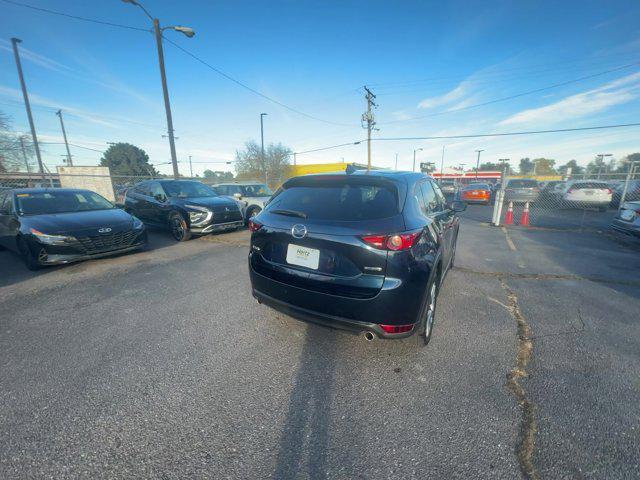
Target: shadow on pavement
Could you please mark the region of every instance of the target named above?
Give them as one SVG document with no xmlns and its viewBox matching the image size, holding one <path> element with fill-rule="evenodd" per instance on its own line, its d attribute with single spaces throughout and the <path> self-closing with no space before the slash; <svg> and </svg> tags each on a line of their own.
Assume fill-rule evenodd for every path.
<svg viewBox="0 0 640 480">
<path fill-rule="evenodd" d="M 100 259 L 90 260 L 63 265 L 46 267 L 36 271 L 31 271 L 27 269 L 22 259 L 16 252 L 5 250 L 0 252 L 0 287 L 4 287 L 26 281 L 65 269 L 72 269 L 83 268 L 79 265 L 89 265 L 93 262 L 107 262 L 111 259 L 121 257 L 134 256 L 139 252 L 135 251 L 110 257 L 104 257 Z M 149 228 L 149 243 L 147 249 L 149 251 L 157 250 L 177 244 L 170 234 L 163 230 Z"/>
<path fill-rule="evenodd" d="M 332 331 L 330 335 L 318 335 L 320 327 L 308 324 L 304 344 L 300 357 L 300 362 L 291 394 L 286 421 L 281 435 L 274 478 L 310 478 L 317 479 L 326 477 L 331 403 L 336 365 L 337 338 Z M 317 361 L 320 357 L 324 361 Z"/>
</svg>

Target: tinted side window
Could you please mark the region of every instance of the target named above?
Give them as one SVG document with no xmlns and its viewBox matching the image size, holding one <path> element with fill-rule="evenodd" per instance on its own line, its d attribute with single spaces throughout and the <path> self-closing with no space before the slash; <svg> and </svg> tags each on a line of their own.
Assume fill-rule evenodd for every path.
<svg viewBox="0 0 640 480">
<path fill-rule="evenodd" d="M 421 183 L 421 188 L 425 205 L 426 205 L 426 212 L 431 213 L 438 210 L 438 203 L 435 191 L 429 181 L 425 181 Z"/>
<path fill-rule="evenodd" d="M 425 214 L 429 213 L 426 206 L 420 185 L 421 184 L 417 184 L 414 190 L 414 194 L 417 200 L 420 207 L 421 211 Z"/>
<path fill-rule="evenodd" d="M 149 191 L 148 195 L 152 197 L 155 197 L 156 195 L 160 195 L 164 197 L 166 196 L 164 191 L 162 187 L 159 183 L 155 182 L 148 184 L 148 191 Z"/>
<path fill-rule="evenodd" d="M 436 182 L 432 181 L 431 180 L 431 184 L 436 195 L 437 201 L 439 206 L 439 210 L 444 210 L 446 207 L 447 203 L 446 198 L 442 192 L 439 186 Z"/>
<path fill-rule="evenodd" d="M 226 195 L 228 194 L 228 190 L 227 186 L 218 186 L 213 189 L 220 195 Z"/>
<path fill-rule="evenodd" d="M 149 196 L 149 186 L 147 183 L 143 183 L 136 186 L 135 185 L 134 191 L 135 193 L 140 195 Z"/>
</svg>

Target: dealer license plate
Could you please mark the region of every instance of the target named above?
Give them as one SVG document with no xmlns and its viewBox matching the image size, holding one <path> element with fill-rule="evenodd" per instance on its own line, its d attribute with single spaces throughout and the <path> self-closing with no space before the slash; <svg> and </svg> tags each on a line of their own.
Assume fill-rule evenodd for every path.
<svg viewBox="0 0 640 480">
<path fill-rule="evenodd" d="M 305 247 L 293 244 L 289 244 L 288 246 L 286 259 L 287 263 L 305 267 L 312 269 L 317 270 L 319 265 L 320 250 Z"/>
</svg>

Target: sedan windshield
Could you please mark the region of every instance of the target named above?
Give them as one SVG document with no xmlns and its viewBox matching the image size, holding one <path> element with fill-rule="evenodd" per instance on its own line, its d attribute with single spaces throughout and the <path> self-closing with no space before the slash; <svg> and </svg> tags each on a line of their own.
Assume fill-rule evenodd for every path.
<svg viewBox="0 0 640 480">
<path fill-rule="evenodd" d="M 111 209 L 115 208 L 113 204 L 101 196 L 94 192 L 86 191 L 66 191 L 62 190 L 58 191 L 53 190 L 51 191 L 30 193 L 16 193 L 16 210 L 21 215 L 53 214 L 100 210 Z"/>
<path fill-rule="evenodd" d="M 210 187 L 198 181 L 166 181 L 161 184 L 169 197 L 182 198 L 190 198 L 213 197 L 218 196 L 216 192 Z"/>
</svg>

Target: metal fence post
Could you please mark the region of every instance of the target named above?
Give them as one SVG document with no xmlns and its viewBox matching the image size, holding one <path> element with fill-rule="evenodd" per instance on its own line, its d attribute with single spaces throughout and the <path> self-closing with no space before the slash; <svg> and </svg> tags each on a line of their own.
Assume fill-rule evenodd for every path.
<svg viewBox="0 0 640 480">
<path fill-rule="evenodd" d="M 630 164 L 629 169 L 627 173 L 623 190 L 620 200 L 618 208 L 618 211 L 620 211 L 625 200 L 629 182 L 634 174 L 635 167 L 635 163 L 633 160 Z"/>
</svg>

